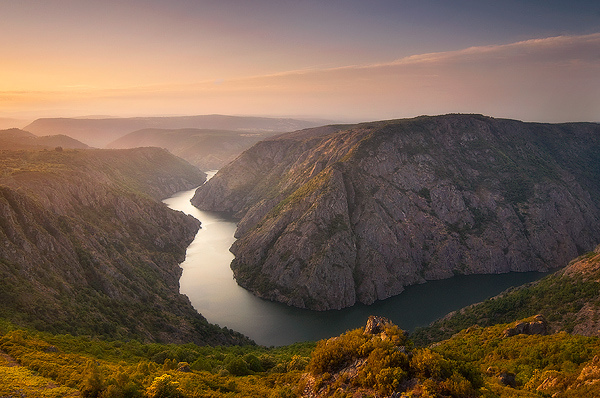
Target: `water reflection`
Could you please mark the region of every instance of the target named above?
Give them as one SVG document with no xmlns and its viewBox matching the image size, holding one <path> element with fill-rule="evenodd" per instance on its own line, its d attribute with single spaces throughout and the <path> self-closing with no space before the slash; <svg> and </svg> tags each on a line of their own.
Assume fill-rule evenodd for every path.
<svg viewBox="0 0 600 398">
<path fill-rule="evenodd" d="M 218 213 L 200 211 L 189 203 L 195 189 L 178 193 L 164 202 L 170 207 L 190 214 L 202 222 L 202 227 L 187 251 L 186 259 L 181 265 L 183 272 L 180 282 L 180 292 L 188 296 L 193 306 L 211 322 L 243 333 L 262 345 L 271 346 L 287 345 L 295 342 L 327 338 L 364 325 L 369 315 L 379 315 L 387 317 L 405 330 L 412 330 L 416 327 L 426 325 L 450 312 L 493 296 L 508 288 L 536 280 L 546 274 L 534 272 L 493 275 L 461 276 L 409 287 L 400 295 L 368 306 L 359 305 L 346 309 L 321 312 L 298 309 L 257 298 L 236 284 L 229 266 L 233 256 L 228 250 L 234 241 L 235 222 Z"/>
</svg>

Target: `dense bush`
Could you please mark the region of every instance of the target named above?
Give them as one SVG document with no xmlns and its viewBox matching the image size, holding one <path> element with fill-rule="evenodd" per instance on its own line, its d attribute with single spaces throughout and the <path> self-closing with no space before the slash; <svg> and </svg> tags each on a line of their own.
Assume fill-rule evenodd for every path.
<svg viewBox="0 0 600 398">
<path fill-rule="evenodd" d="M 383 334 L 373 335 L 364 333 L 362 329 L 352 330 L 338 337 L 319 342 L 312 355 L 307 370 L 318 378 L 314 388 L 324 396 L 334 395 L 343 384 L 348 388 L 367 389 L 386 396 L 398 390 L 403 383 L 411 379 L 416 380 L 420 389 L 432 394 L 445 394 L 450 396 L 463 397 L 473 394 L 483 384 L 481 375 L 478 369 L 460 361 L 446 359 L 442 354 L 426 349 L 412 350 L 404 332 L 395 326 L 384 328 Z"/>
<path fill-rule="evenodd" d="M 551 335 L 518 335 L 504 338 L 503 331 L 512 324 L 502 324 L 489 327 L 472 327 L 430 348 L 414 348 L 403 331 L 394 326 L 387 327 L 379 335 L 366 334 L 360 329 L 349 331 L 338 337 L 312 344 L 299 344 L 278 348 L 249 346 L 235 347 L 201 347 L 193 345 L 167 345 L 117 341 L 109 342 L 66 335 L 56 336 L 6 327 L 0 338 L 0 349 L 18 361 L 23 366 L 7 368 L 5 357 L 0 356 L 0 396 L 14 396 L 17 388 L 28 396 L 62 397 L 71 395 L 78 389 L 82 397 L 119 398 L 140 398 L 144 396 L 187 397 L 233 397 L 288 398 L 296 396 L 296 388 L 308 386 L 300 382 L 303 372 L 308 371 L 314 381 L 310 386 L 320 397 L 335 396 L 351 396 L 356 393 L 366 396 L 387 396 L 399 391 L 416 396 L 449 397 L 522 397 L 551 396 L 559 392 L 561 397 L 600 396 L 600 339 L 593 337 L 574 336 L 564 332 Z M 508 377 L 515 382 L 510 388 L 498 380 Z M 196 359 L 189 365 L 178 358 Z M 56 384 L 56 388 L 48 389 L 49 382 Z M 161 364 L 152 359 L 164 359 Z"/>
<path fill-rule="evenodd" d="M 144 396 L 218 397 L 226 395 L 233 397 L 264 397 L 275 396 L 288 397 L 295 387 L 315 345 L 311 343 L 295 344 L 287 347 L 269 348 L 254 346 L 241 346 L 203 347 L 190 344 L 181 345 L 143 344 L 133 340 L 128 342 L 118 341 L 111 342 L 67 335 L 55 335 L 17 330 L 6 325 L 4 335 L 0 334 L 0 349 L 14 358 L 27 369 L 35 371 L 36 375 L 20 372 L 20 376 L 27 375 L 19 384 L 39 386 L 44 377 L 54 382 L 64 387 L 54 389 L 60 397 L 65 396 L 64 391 L 78 389 L 83 397 L 120 398 L 138 398 Z M 3 395 L 11 396 L 11 390 L 0 389 Z M 36 397 L 41 395 L 30 392 L 28 396 Z M 5 374 L 0 361 L 0 375 Z M 189 365 L 181 359 L 193 360 Z M 43 396 L 53 397 L 50 391 Z"/>
</svg>

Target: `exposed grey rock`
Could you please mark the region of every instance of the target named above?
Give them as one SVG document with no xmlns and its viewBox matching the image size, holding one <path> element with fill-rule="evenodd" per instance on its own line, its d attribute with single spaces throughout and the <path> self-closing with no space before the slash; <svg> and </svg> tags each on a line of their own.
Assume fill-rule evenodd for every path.
<svg viewBox="0 0 600 398">
<path fill-rule="evenodd" d="M 551 125 L 495 119 L 477 115 L 447 115 L 303 130 L 260 142 L 223 169 L 197 192 L 191 203 L 202 209 L 231 212 L 240 218 L 232 251 L 236 257 L 231 264 L 237 283 L 261 297 L 300 307 L 321 310 L 343 308 L 359 302 L 367 304 L 398 294 L 408 285 L 465 274 L 541 271 L 566 265 L 569 260 L 595 247 L 600 237 L 600 125 L 588 123 Z"/>
<path fill-rule="evenodd" d="M 390 320 L 384 317 L 376 316 L 369 316 L 365 327 L 364 334 L 368 334 L 373 335 L 379 334 L 385 330 L 385 327 L 391 326 L 394 324 Z"/>
</svg>

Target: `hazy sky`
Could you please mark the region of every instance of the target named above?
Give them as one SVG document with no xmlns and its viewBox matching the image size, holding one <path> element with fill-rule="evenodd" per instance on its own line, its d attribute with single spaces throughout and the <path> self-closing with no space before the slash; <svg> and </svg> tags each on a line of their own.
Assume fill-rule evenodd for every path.
<svg viewBox="0 0 600 398">
<path fill-rule="evenodd" d="M 454 112 L 475 113 L 537 121 L 600 121 L 600 1 L 531 0 L 507 1 L 397 0 L 247 0 L 243 1 L 161 0 L 0 0 L 0 117 L 78 116 L 96 114 L 124 116 L 138 115 L 233 114 L 304 116 L 354 120 L 372 120 Z"/>
</svg>

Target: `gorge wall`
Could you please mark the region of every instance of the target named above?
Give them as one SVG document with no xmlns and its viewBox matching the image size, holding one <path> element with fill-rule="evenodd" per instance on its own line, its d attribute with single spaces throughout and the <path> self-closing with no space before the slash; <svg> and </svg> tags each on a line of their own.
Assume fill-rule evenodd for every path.
<svg viewBox="0 0 600 398">
<path fill-rule="evenodd" d="M 200 225 L 194 218 L 168 209 L 160 200 L 178 191 L 199 186 L 205 179 L 204 173 L 164 150 L 155 147 L 129 150 L 0 151 L 0 317 L 19 325 L 54 332 L 151 341 L 223 344 L 248 341 L 239 335 L 210 324 L 194 310 L 187 298 L 179 293 L 180 262 L 184 260 L 187 246 L 192 240 Z"/>
<path fill-rule="evenodd" d="M 258 143 L 226 167 L 197 191 L 192 203 L 201 209 L 231 212 L 240 218 L 232 251 L 236 256 L 231 265 L 238 283 L 259 296 L 299 307 L 321 310 L 343 308 L 359 302 L 367 304 L 398 294 L 408 285 L 463 274 L 542 270 L 563 266 L 572 258 L 594 247 L 600 239 L 600 126 L 592 123 L 543 124 L 497 119 L 476 115 L 447 115 L 308 129 L 286 134 Z"/>
</svg>

